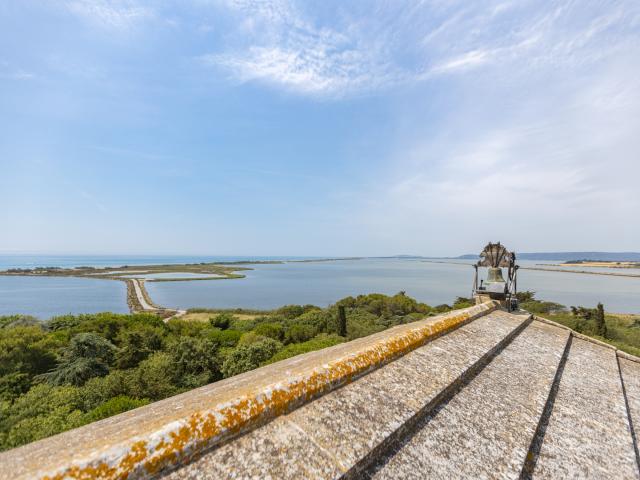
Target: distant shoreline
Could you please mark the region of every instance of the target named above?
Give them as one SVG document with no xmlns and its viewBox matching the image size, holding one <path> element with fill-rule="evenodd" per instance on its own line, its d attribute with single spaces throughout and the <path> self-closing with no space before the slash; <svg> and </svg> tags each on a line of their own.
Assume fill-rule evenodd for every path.
<svg viewBox="0 0 640 480">
<path fill-rule="evenodd" d="M 571 270 L 563 268 L 553 268 L 531 267 L 524 267 L 520 266 L 519 270 L 532 270 L 553 272 L 568 273 L 595 275 L 613 276 L 633 278 L 640 278 L 640 274 L 633 274 L 610 272 L 600 272 L 581 270 Z M 456 262 L 441 260 L 421 260 L 422 262 L 427 263 L 456 264 L 454 265 L 473 265 L 473 263 L 468 263 Z M 549 264 L 555 266 L 555 265 Z"/>
<path fill-rule="evenodd" d="M 66 277 L 124 281 L 127 286 L 127 302 L 130 312 L 153 312 L 172 317 L 184 312 L 160 306 L 153 302 L 145 286 L 145 282 L 170 282 L 224 280 L 245 278 L 244 274 L 238 272 L 249 270 L 248 265 L 323 262 L 346 260 L 360 260 L 366 257 L 350 257 L 348 258 L 328 258 L 289 260 L 244 260 L 209 263 L 193 263 L 154 265 L 126 265 L 103 267 L 92 267 L 88 266 L 74 267 L 51 267 L 13 268 L 0 271 L 0 276 L 43 277 Z M 173 278 L 149 277 L 166 273 L 179 275 Z M 211 275 L 199 277 L 187 276 L 192 274 Z M 179 274 L 186 274 L 182 278 Z"/>
<path fill-rule="evenodd" d="M 589 260 L 585 261 L 569 261 L 559 264 L 547 264 L 551 266 L 564 267 L 588 267 L 603 268 L 626 269 L 640 269 L 640 262 L 630 261 L 594 261 Z"/>
</svg>

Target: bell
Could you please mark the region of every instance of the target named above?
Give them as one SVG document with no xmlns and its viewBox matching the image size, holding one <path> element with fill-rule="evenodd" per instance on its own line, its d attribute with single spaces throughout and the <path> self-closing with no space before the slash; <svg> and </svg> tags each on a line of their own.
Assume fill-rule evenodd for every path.
<svg viewBox="0 0 640 480">
<path fill-rule="evenodd" d="M 502 269 L 497 267 L 489 267 L 488 270 L 487 278 L 485 283 L 489 284 L 492 283 L 506 283 L 502 275 Z"/>
<path fill-rule="evenodd" d="M 515 264 L 515 254 L 507 250 L 500 242 L 496 243 L 489 242 L 480 254 L 480 259 L 475 266 L 474 293 L 477 302 L 482 303 L 489 299 L 499 301 L 503 307 L 511 308 L 507 304 L 515 290 L 515 272 L 517 268 Z M 478 267 L 485 267 L 488 269 L 486 281 L 481 281 L 479 288 L 477 285 L 478 281 Z M 501 267 L 509 267 L 509 284 L 504 279 Z"/>
</svg>

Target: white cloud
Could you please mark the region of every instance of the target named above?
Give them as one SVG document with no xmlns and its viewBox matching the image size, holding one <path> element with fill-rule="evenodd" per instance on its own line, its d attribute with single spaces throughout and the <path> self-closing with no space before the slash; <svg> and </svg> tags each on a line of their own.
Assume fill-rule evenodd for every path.
<svg viewBox="0 0 640 480">
<path fill-rule="evenodd" d="M 511 240 L 521 249 L 636 249 L 635 239 L 640 238 L 640 224 L 633 220 L 640 210 L 638 119 L 640 115 L 640 35 L 640 2 L 581 3 L 560 0 L 544 5 L 536 1 L 501 3 L 493 1 L 455 3 L 423 2 L 419 4 L 371 4 L 367 17 L 345 6 L 329 26 L 323 25 L 311 11 L 298 9 L 293 3 L 273 1 L 257 13 L 247 4 L 235 5 L 244 38 L 206 57 L 208 65 L 225 69 L 239 82 L 256 81 L 297 94 L 333 98 L 424 84 L 426 95 L 434 95 L 434 103 L 448 101 L 447 108 L 425 121 L 424 111 L 431 108 L 431 99 L 417 100 L 408 108 L 397 108 L 407 131 L 400 133 L 384 168 L 364 173 L 373 187 L 345 192 L 344 221 L 369 249 L 386 250 L 449 254 L 474 249 L 478 237 Z M 437 88 L 428 85 L 446 76 L 447 82 L 437 82 Z M 419 248 L 423 242 L 431 246 L 429 252 Z"/>
<path fill-rule="evenodd" d="M 638 121 L 640 117 L 640 64 L 631 51 L 607 62 L 579 79 L 563 83 L 557 78 L 564 75 L 548 76 L 543 84 L 538 78 L 520 80 L 512 87 L 528 94 L 518 96 L 518 104 L 500 97 L 514 93 L 492 88 L 491 84 L 508 72 L 500 70 L 484 82 L 478 81 L 473 87 L 483 103 L 494 107 L 495 111 L 458 104 L 457 113 L 439 127 L 439 136 L 418 129 L 404 139 L 390 158 L 388 170 L 382 176 L 388 180 L 381 186 L 362 193 L 357 208 L 349 212 L 350 218 L 361 219 L 362 227 L 374 242 L 386 239 L 390 232 L 403 232 L 390 240 L 405 243 L 404 249 L 419 252 L 420 239 L 427 238 L 437 252 L 448 254 L 471 249 L 467 239 L 475 240 L 480 236 L 514 242 L 520 250 L 597 249 L 615 248 L 633 250 L 640 235 L 640 224 L 634 220 L 640 210 L 640 192 L 637 181 L 640 176 Z M 433 225 L 438 225 L 443 235 L 433 232 Z"/>
<path fill-rule="evenodd" d="M 368 88 L 388 82 L 390 77 L 384 70 L 384 66 L 369 66 L 366 59 L 361 59 L 361 53 L 355 50 L 331 51 L 331 47 L 325 44 L 303 49 L 284 49 L 277 47 L 251 47 L 246 56 L 222 55 L 208 55 L 201 58 L 205 63 L 223 66 L 230 70 L 239 81 L 262 80 L 272 84 L 279 85 L 301 93 L 316 94 L 339 94 L 349 92 L 358 87 Z M 377 71 L 377 75 L 372 74 Z"/>
<path fill-rule="evenodd" d="M 229 7 L 240 15 L 239 24 L 242 35 L 251 37 L 250 43 L 242 47 L 201 57 L 205 64 L 223 67 L 241 82 L 259 80 L 274 85 L 279 85 L 296 92 L 315 95 L 323 94 L 340 96 L 347 92 L 351 93 L 357 89 L 369 89 L 392 82 L 394 74 L 388 70 L 388 65 L 376 55 L 374 51 L 361 48 L 348 32 L 315 25 L 306 19 L 292 3 L 284 1 L 255 2 L 247 1 L 226 2 Z"/>
<path fill-rule="evenodd" d="M 550 65 L 586 64 L 605 58 L 624 41 L 633 41 L 640 18 L 640 8 L 630 1 L 614 2 L 609 5 L 587 5 L 558 1 L 546 6 L 534 1 L 513 2 L 485 1 L 445 4 L 441 2 L 372 2 L 366 9 L 347 4 L 332 12 L 333 23 L 322 22 L 321 8 L 286 0 L 256 1 L 229 0 L 219 2 L 232 12 L 238 35 L 230 34 L 231 41 L 220 49 L 202 57 L 206 64 L 220 67 L 240 82 L 255 80 L 303 94 L 333 96 L 366 93 L 390 87 L 418 82 L 444 74 L 463 74 L 469 71 L 514 62 L 514 68 L 537 68 Z"/>
<path fill-rule="evenodd" d="M 153 11 L 150 7 L 142 6 L 132 0 L 69 0 L 67 4 L 68 9 L 74 14 L 97 25 L 106 28 L 124 29 L 129 28 L 142 19 L 148 18 L 153 15 Z"/>
<path fill-rule="evenodd" d="M 444 63 L 435 66 L 431 69 L 431 73 L 440 73 L 449 72 L 457 70 L 463 70 L 479 66 L 485 63 L 489 60 L 489 52 L 482 50 L 475 50 L 466 53 L 458 57 L 446 60 Z"/>
</svg>

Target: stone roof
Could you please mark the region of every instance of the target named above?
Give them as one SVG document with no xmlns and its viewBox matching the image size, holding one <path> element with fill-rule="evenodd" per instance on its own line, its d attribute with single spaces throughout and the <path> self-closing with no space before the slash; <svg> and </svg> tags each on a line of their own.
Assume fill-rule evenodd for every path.
<svg viewBox="0 0 640 480">
<path fill-rule="evenodd" d="M 161 476 L 167 480 L 235 478 L 568 478 L 639 478 L 638 453 L 633 425 L 640 425 L 640 364 L 636 358 L 528 313 L 506 313 L 493 304 L 485 304 L 398 327 L 335 347 L 290 359 L 0 454 L 0 478 L 128 478 Z"/>
</svg>

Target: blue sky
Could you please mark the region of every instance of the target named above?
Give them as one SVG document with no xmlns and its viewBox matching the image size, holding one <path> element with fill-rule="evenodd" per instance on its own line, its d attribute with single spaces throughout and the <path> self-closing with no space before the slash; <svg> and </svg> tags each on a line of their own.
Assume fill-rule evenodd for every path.
<svg viewBox="0 0 640 480">
<path fill-rule="evenodd" d="M 489 240 L 499 240 L 518 251 L 579 250 L 640 250 L 640 1 L 331 1 L 313 2 L 238 0 L 7 0 L 0 6 L 0 252 L 256 255 L 387 255 L 403 253 L 441 255 L 476 252 Z"/>
</svg>

